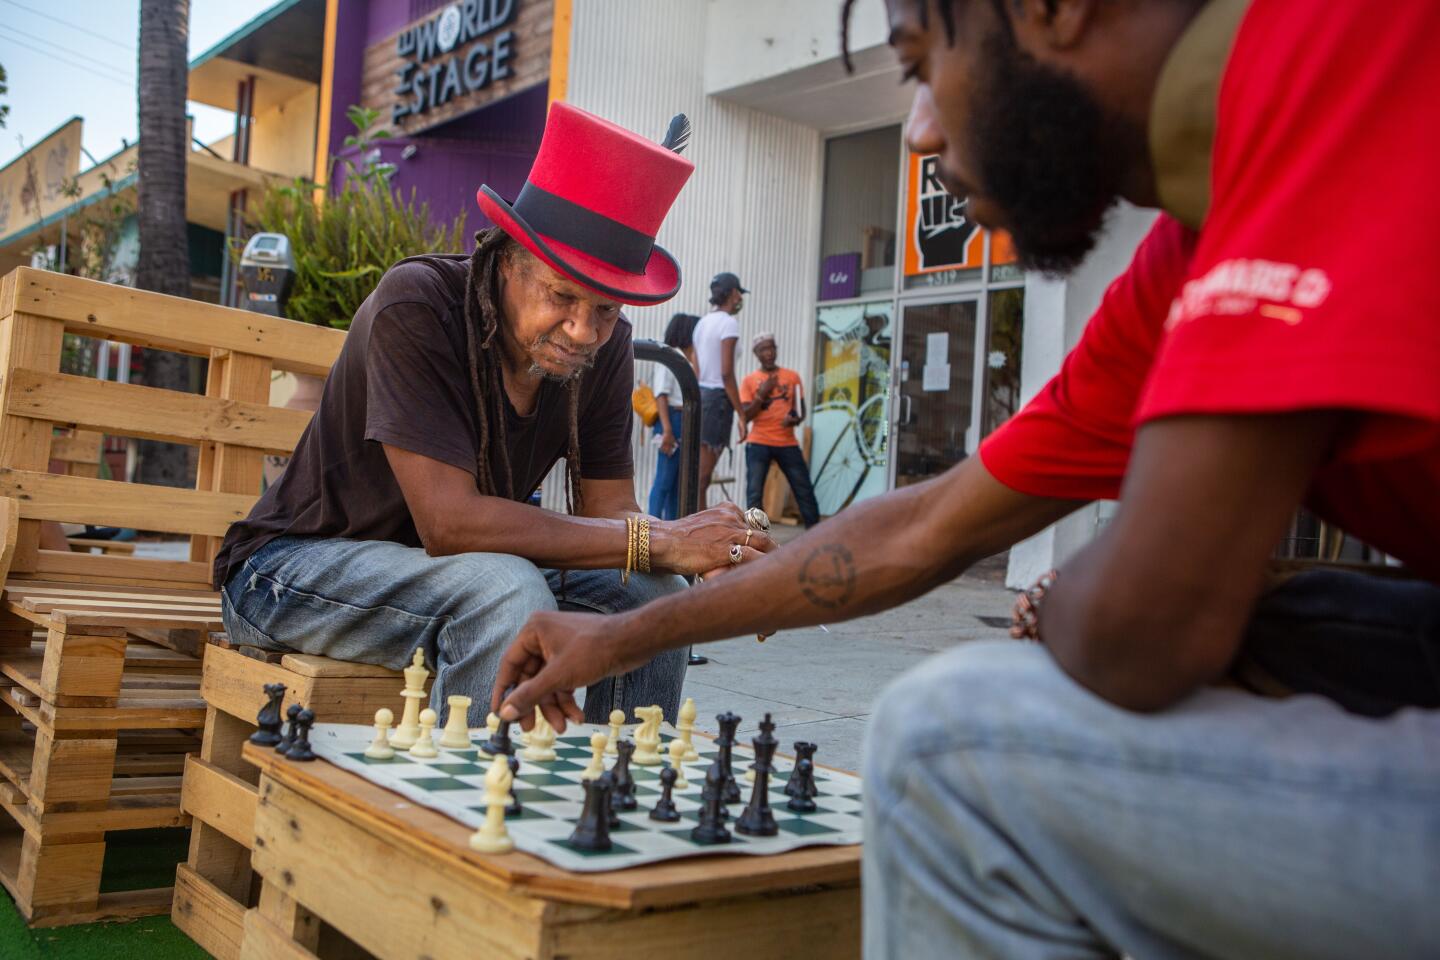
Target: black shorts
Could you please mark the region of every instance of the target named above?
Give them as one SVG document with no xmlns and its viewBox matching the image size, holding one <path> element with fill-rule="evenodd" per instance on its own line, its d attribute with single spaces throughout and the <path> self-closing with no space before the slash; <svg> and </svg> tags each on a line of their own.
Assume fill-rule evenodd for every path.
<svg viewBox="0 0 1440 960">
<path fill-rule="evenodd" d="M 724 388 L 707 388 L 701 387 L 701 439 L 702 443 L 718 449 L 727 448 L 730 444 L 734 414 L 733 406 Z"/>
</svg>

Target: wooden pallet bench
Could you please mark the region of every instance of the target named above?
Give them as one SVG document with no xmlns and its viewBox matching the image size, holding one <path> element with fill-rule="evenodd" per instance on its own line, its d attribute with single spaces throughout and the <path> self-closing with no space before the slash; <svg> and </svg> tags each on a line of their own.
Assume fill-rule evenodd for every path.
<svg viewBox="0 0 1440 960">
<path fill-rule="evenodd" d="M 208 709 L 200 755 L 187 758 L 181 808 L 193 817 L 190 856 L 177 870 L 172 918 L 177 925 L 217 960 L 238 960 L 246 911 L 258 904 L 259 883 L 251 868 L 260 771 L 241 756 L 247 738 L 256 730 L 255 717 L 265 700 L 263 685 L 276 682 L 286 684 L 285 704 L 299 703 L 336 722 L 369 723 L 380 706 L 398 709 L 404 676 L 388 669 L 290 653 L 271 662 L 213 644 L 206 651 L 201 692 Z"/>
<path fill-rule="evenodd" d="M 200 747 L 209 712 L 201 694 L 201 659 L 208 634 L 222 629 L 218 594 L 209 588 L 210 564 L 229 525 L 247 514 L 260 490 L 263 457 L 292 452 L 311 415 L 267 405 L 272 373 L 285 370 L 324 376 L 340 351 L 342 332 L 22 267 L 0 278 L 0 579 L 0 874 L 2 883 L 31 924 L 50 925 L 168 911 L 173 888 L 101 895 L 100 877 L 107 833 L 190 823 L 181 801 L 185 756 Z M 204 395 L 89 379 L 59 372 L 63 336 L 68 333 L 200 357 L 209 361 Z M 86 458 L 104 435 L 182 443 L 198 448 L 195 490 L 100 480 Z M 190 538 L 187 560 L 158 560 L 112 551 L 101 555 L 40 549 L 39 524 L 44 520 L 131 528 Z M 62 474 L 47 473 L 54 458 L 88 465 Z"/>
</svg>

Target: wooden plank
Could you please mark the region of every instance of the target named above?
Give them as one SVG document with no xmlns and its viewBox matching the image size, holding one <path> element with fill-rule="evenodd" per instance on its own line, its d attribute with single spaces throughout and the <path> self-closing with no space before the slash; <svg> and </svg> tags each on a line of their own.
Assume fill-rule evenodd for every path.
<svg viewBox="0 0 1440 960">
<path fill-rule="evenodd" d="M 502 958 L 538 957 L 545 903 L 508 895 L 502 886 L 475 870 L 456 870 L 388 838 L 372 835 L 362 826 L 266 778 L 261 783 L 262 802 L 256 817 L 256 843 L 252 864 L 265 881 L 262 899 L 273 890 L 284 893 L 337 926 L 347 937 L 377 956 L 478 956 Z"/>
<path fill-rule="evenodd" d="M 43 579 L 48 582 L 80 582 L 91 585 L 109 584 L 134 588 L 147 586 L 163 589 L 192 589 L 209 587 L 212 569 L 205 563 L 158 560 L 129 557 L 102 557 L 66 551 L 40 550 L 31 568 L 37 576 L 33 579 Z M 10 582 L 18 582 L 13 576 Z"/>
<path fill-rule="evenodd" d="M 19 599 L 31 596 L 48 596 L 61 595 L 96 598 L 130 599 L 147 600 L 172 599 L 182 602 L 212 602 L 218 605 L 220 601 L 219 592 L 207 589 L 180 589 L 161 587 L 117 585 L 98 583 L 79 583 L 25 579 L 10 580 L 4 585 L 5 597 Z"/>
<path fill-rule="evenodd" d="M 46 614 L 54 625 L 75 628 L 118 627 L 124 629 L 140 627 L 167 629 L 213 630 L 224 625 L 218 616 L 199 613 L 187 614 L 158 611 L 153 613 L 114 611 L 103 611 L 91 612 L 73 609 L 55 609 Z"/>
<path fill-rule="evenodd" d="M 30 927 L 38 929 L 106 921 L 123 920 L 166 914 L 173 897 L 173 887 L 164 887 L 139 890 L 101 893 L 92 909 L 82 909 L 74 905 L 35 908 L 30 918 Z"/>
<path fill-rule="evenodd" d="M 810 885 L 839 885 L 859 881 L 860 845 L 806 848 L 768 857 L 711 856 L 659 863 L 627 870 L 580 874 L 563 870 L 540 859 L 520 852 L 490 858 L 468 850 L 469 828 L 439 813 L 420 807 L 387 790 L 325 762 L 296 764 L 284 761 L 272 752 L 247 745 L 242 756 L 262 770 L 261 793 L 263 810 L 267 782 L 299 792 L 326 809 L 363 824 L 365 831 L 404 847 L 420 851 L 423 860 L 443 862 L 443 870 L 481 874 L 504 890 L 558 901 L 624 909 L 673 906 L 703 900 L 722 899 Z M 257 820 L 257 836 L 261 835 L 262 814 Z"/>
<path fill-rule="evenodd" d="M 153 602 L 141 600 L 114 600 L 56 596 L 52 597 L 28 597 L 20 602 L 26 611 L 38 613 L 49 613 L 57 609 L 71 609 L 81 611 L 101 611 L 123 613 L 143 613 L 155 611 L 169 611 L 189 616 L 194 614 L 213 615 L 218 620 L 220 609 L 219 604 L 206 602 L 188 603 L 171 601 Z"/>
<path fill-rule="evenodd" d="M 92 431 L 81 430 L 71 435 L 53 436 L 51 446 L 51 459 L 65 461 L 71 464 L 99 464 L 101 457 L 101 437 Z M 36 371 L 20 369 L 12 373 L 12 383 L 23 375 L 50 376 Z M 73 379 L 85 379 L 89 382 L 98 382 L 85 378 Z"/>
<path fill-rule="evenodd" d="M 376 710 L 383 706 L 393 707 L 399 690 L 392 678 L 356 677 L 330 678 L 306 677 L 285 668 L 283 660 L 279 665 L 251 659 L 234 650 L 212 647 L 207 652 L 201 692 L 207 703 L 228 714 L 251 722 L 265 701 L 263 686 L 269 683 L 284 683 L 287 688 L 285 701 L 300 703 L 314 711 L 323 722 L 371 723 Z"/>
<path fill-rule="evenodd" d="M 20 501 L 20 518 L 128 527 L 169 532 L 223 535 L 232 523 L 245 518 L 258 496 L 190 490 L 116 481 L 54 475 L 36 471 L 0 468 L 0 496 L 11 496 Z M 122 558 L 92 558 L 102 560 Z"/>
<path fill-rule="evenodd" d="M 197 488 L 218 493 L 258 495 L 262 488 L 264 453 L 253 444 L 238 445 L 222 436 L 214 446 L 208 469 L 197 477 Z M 273 368 L 269 358 L 231 351 L 226 359 L 217 382 L 207 383 L 207 392 L 218 386 L 220 402 L 251 404 L 267 411 Z M 220 537 L 193 537 L 191 560 L 212 562 L 220 547 Z M 299 434 L 293 434 L 282 447 L 269 447 L 276 452 L 289 453 L 298 442 Z"/>
<path fill-rule="evenodd" d="M 259 914 L 259 909 L 255 908 L 245 912 L 243 919 L 243 936 L 239 960 L 317 960 L 317 955 L 288 936 L 276 925 Z"/>
<path fill-rule="evenodd" d="M 189 444 L 211 441 L 282 454 L 291 453 L 312 416 L 311 412 L 271 406 L 263 402 L 201 395 L 29 369 L 16 369 L 12 374 L 6 398 L 13 415 L 120 436 Z M 250 365 L 262 370 L 268 392 L 270 361 L 236 354 L 254 363 Z M 54 453 L 63 439 L 55 439 L 51 458 L 66 459 Z"/>
<path fill-rule="evenodd" d="M 337 660 L 326 657 L 293 653 L 286 653 L 281 662 L 284 667 L 302 676 L 320 678 L 379 678 L 400 681 L 403 690 L 404 678 L 403 673 L 381 666 Z"/>
<path fill-rule="evenodd" d="M 116 742 L 115 737 L 92 739 L 55 739 L 52 733 L 41 730 L 36 733 L 32 775 L 27 789 L 34 811 L 40 812 L 62 804 L 69 809 L 103 809 L 108 803 L 115 766 Z"/>
<path fill-rule="evenodd" d="M 213 348 L 229 349 L 273 358 L 276 368 L 325 377 L 338 356 L 345 337 L 341 331 L 180 298 L 49 272 L 20 267 L 15 272 L 16 310 L 62 321 L 67 332 L 206 357 Z M 25 362 L 14 366 L 56 370 Z"/>
<path fill-rule="evenodd" d="M 187 758 L 181 802 L 181 807 L 194 818 L 202 821 L 248 849 L 253 843 L 257 793 L 251 785 L 197 757 L 192 756 Z"/>
<path fill-rule="evenodd" d="M 52 626 L 47 639 L 40 682 L 42 696 L 50 700 L 60 696 L 112 698 L 119 697 L 126 641 L 123 635 L 115 636 L 113 628 L 91 629 L 83 633 Z M 52 618 L 59 623 L 58 614 L 51 613 Z"/>
<path fill-rule="evenodd" d="M 48 907 L 71 907 L 85 910 L 94 908 L 98 897 L 100 876 L 104 850 L 104 841 L 64 843 L 43 842 L 29 831 L 23 841 L 18 872 L 18 895 L 33 911 Z"/>
<path fill-rule="evenodd" d="M 0 324 L 0 377 L 7 379 L 17 369 L 24 368 L 58 372 L 63 341 L 63 327 L 54 320 L 28 315 L 18 310 Z M 10 415 L 5 397 L 0 394 L 0 465 L 18 470 L 43 472 L 48 470 L 53 431 L 49 424 Z M 18 528 L 16 548 L 8 570 L 30 570 L 34 568 L 39 542 L 39 523 L 23 521 Z"/>
<path fill-rule="evenodd" d="M 8 577 L 15 556 L 20 526 L 19 503 L 14 498 L 4 497 L 0 499 L 0 583 Z"/>
<path fill-rule="evenodd" d="M 57 732 L 74 733 L 97 731 L 199 729 L 204 725 L 205 705 L 203 700 L 196 698 L 179 698 L 172 700 L 135 700 L 122 697 L 112 706 L 57 706 L 42 700 L 33 704 L 12 701 L 12 706 L 27 720 L 38 728 Z"/>
<path fill-rule="evenodd" d="M 172 919 L 176 926 L 216 960 L 238 960 L 244 935 L 245 905 L 237 901 L 186 864 L 180 864 L 177 869 L 172 912 Z"/>
</svg>

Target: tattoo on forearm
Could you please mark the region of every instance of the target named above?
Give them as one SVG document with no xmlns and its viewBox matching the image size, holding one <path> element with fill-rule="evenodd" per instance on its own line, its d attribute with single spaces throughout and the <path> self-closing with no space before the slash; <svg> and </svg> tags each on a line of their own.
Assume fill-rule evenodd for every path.
<svg viewBox="0 0 1440 960">
<path fill-rule="evenodd" d="M 805 561 L 799 574 L 798 579 L 803 595 L 813 604 L 824 609 L 837 609 L 845 605 L 853 596 L 857 578 L 855 564 L 850 550 L 842 544 L 832 543 L 817 547 Z"/>
</svg>

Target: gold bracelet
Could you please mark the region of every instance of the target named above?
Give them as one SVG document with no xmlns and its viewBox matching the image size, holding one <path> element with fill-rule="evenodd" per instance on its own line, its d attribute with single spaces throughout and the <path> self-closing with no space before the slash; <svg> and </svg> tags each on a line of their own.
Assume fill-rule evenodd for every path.
<svg viewBox="0 0 1440 960">
<path fill-rule="evenodd" d="M 630 572 L 634 565 L 636 541 L 636 532 L 633 518 L 626 517 L 627 533 L 627 552 L 625 568 L 622 572 L 622 585 L 628 586 L 628 580 Z"/>
<path fill-rule="evenodd" d="M 650 522 L 648 518 L 640 518 L 637 522 L 639 532 L 637 566 L 640 572 L 647 574 L 651 572 L 650 547 Z"/>
</svg>

